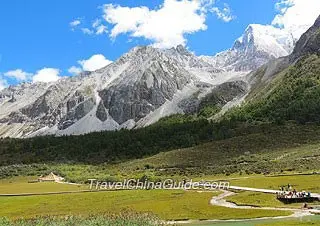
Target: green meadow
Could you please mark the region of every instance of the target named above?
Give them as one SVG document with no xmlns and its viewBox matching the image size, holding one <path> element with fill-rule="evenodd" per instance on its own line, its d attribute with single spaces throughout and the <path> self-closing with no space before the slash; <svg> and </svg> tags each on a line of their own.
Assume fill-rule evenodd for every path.
<svg viewBox="0 0 320 226">
<path fill-rule="evenodd" d="M 85 193 L 35 196 L 9 197 L 0 197 L 1 207 L 0 212 L 0 216 L 13 219 L 22 218 L 32 218 L 38 216 L 44 216 L 51 215 L 55 216 L 72 215 L 77 215 L 86 216 L 120 212 L 126 209 L 143 213 L 149 212 L 164 220 L 206 219 L 237 219 L 278 216 L 292 214 L 287 211 L 245 210 L 239 209 L 231 210 L 224 207 L 212 206 L 209 202 L 212 197 L 218 195 L 220 192 L 204 192 L 171 190 L 131 190 L 129 191 L 112 191 Z"/>
</svg>

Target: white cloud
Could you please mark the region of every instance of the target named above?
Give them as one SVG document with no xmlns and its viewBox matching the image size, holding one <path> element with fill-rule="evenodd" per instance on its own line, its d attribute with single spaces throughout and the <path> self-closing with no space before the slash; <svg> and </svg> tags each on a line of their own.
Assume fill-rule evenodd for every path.
<svg viewBox="0 0 320 226">
<path fill-rule="evenodd" d="M 102 21 L 101 19 L 97 19 L 93 22 L 92 27 L 95 31 L 96 36 L 97 35 L 100 35 L 106 33 L 108 33 L 107 29 L 107 25 L 106 27 L 103 23 L 102 25 Z"/>
<path fill-rule="evenodd" d="M 92 24 L 93 29 L 94 28 L 98 27 L 101 23 L 101 19 L 96 19 Z"/>
<path fill-rule="evenodd" d="M 69 23 L 71 24 L 68 24 L 72 27 L 76 27 L 80 25 L 81 23 L 82 22 L 78 19 L 75 20 Z"/>
<path fill-rule="evenodd" d="M 51 68 L 44 68 L 40 70 L 32 77 L 33 82 L 51 82 L 59 80 L 61 77 L 59 75 L 60 72 L 59 69 Z"/>
<path fill-rule="evenodd" d="M 101 19 L 96 19 L 96 20 L 92 22 L 91 27 L 88 27 L 80 26 L 81 23 L 82 25 L 81 21 L 77 21 L 79 22 L 78 24 L 76 20 L 74 23 L 74 27 L 73 25 L 72 27 L 70 22 L 70 25 L 72 28 L 72 31 L 74 31 L 76 27 L 77 28 L 82 31 L 82 33 L 86 34 L 87 35 L 100 35 L 108 33 L 108 29 L 107 26 L 103 24 Z"/>
<path fill-rule="evenodd" d="M 32 75 L 33 74 L 25 72 L 20 69 L 16 69 L 16 70 L 9 71 L 5 73 L 4 72 L 4 76 L 15 78 L 17 80 L 22 81 L 29 80 Z"/>
<path fill-rule="evenodd" d="M 38 70 L 35 74 L 24 72 L 23 70 L 19 69 L 9 71 L 3 74 L 5 77 L 9 77 L 14 78 L 19 82 L 23 81 L 42 82 L 51 82 L 56 81 L 61 78 L 59 75 L 60 71 L 59 69 L 51 68 L 44 68 L 40 70 Z M 2 88 L 7 86 L 7 82 L 3 79 L 2 80 L 0 76 L 0 88 Z"/>
<path fill-rule="evenodd" d="M 100 35 L 104 33 L 107 33 L 107 27 L 105 25 L 101 25 L 97 27 L 96 30 L 95 34 L 98 35 Z"/>
<path fill-rule="evenodd" d="M 73 75 L 77 75 L 81 73 L 82 71 L 83 70 L 79 67 L 73 66 L 69 68 L 68 71 L 69 73 Z"/>
<path fill-rule="evenodd" d="M 94 31 L 93 31 L 88 28 L 81 28 L 81 31 L 85 34 L 90 35 L 94 34 Z"/>
<path fill-rule="evenodd" d="M 7 87 L 8 84 L 7 84 L 6 80 L 5 80 L 0 77 L 0 91 Z"/>
<path fill-rule="evenodd" d="M 81 60 L 77 62 L 83 67 L 81 68 L 85 71 L 94 71 L 103 68 L 113 62 L 107 59 L 101 54 L 96 54 L 98 55 L 93 55 L 93 56 L 86 60 Z"/>
<path fill-rule="evenodd" d="M 224 4 L 224 7 L 221 9 L 217 8 L 219 7 L 214 7 L 210 10 L 215 13 L 217 14 L 215 15 L 217 15 L 219 19 L 223 20 L 225 22 L 229 22 L 236 18 L 235 17 L 232 13 L 232 12 L 228 4 Z"/>
<path fill-rule="evenodd" d="M 190 34 L 207 29 L 206 20 L 206 15 L 215 2 L 212 0 L 165 0 L 161 6 L 153 10 L 143 6 L 130 8 L 111 4 L 104 5 L 104 18 L 108 23 L 113 25 L 110 35 L 111 38 L 116 38 L 118 35 L 126 33 L 133 37 L 142 37 L 154 42 L 154 46 L 162 48 L 167 48 L 181 44 L 186 44 L 185 34 Z M 229 9 L 223 10 L 222 13 L 226 14 Z M 228 16 L 226 16 L 221 18 L 229 20 Z"/>
<path fill-rule="evenodd" d="M 72 31 L 75 31 L 76 28 L 80 26 L 78 25 L 82 25 L 80 24 L 82 23 L 80 19 L 77 19 L 73 20 L 73 21 L 69 23 L 69 27 L 70 26 Z"/>
<path fill-rule="evenodd" d="M 297 39 L 311 26 L 320 14 L 320 0 L 281 0 L 276 4 L 276 8 L 280 13 L 273 19 L 272 25 L 277 26 L 291 33 L 292 33 L 293 37 Z"/>
</svg>

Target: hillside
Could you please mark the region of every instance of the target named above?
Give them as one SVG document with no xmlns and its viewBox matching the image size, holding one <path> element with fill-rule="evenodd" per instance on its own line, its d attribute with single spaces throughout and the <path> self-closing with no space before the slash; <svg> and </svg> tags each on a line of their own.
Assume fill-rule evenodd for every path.
<svg viewBox="0 0 320 226">
<path fill-rule="evenodd" d="M 117 165 L 116 168 L 122 172 L 131 172 L 137 169 L 143 170 L 150 169 L 160 174 L 204 175 L 221 174 L 245 173 L 250 174 L 255 173 L 260 174 L 279 173 L 286 171 L 303 172 L 313 170 L 320 170 L 320 151 L 319 147 L 320 133 L 320 127 L 316 125 L 303 125 L 288 124 L 284 126 L 263 126 L 257 127 L 255 131 L 250 134 L 234 137 L 218 141 L 214 141 L 193 147 L 160 153 L 152 157 L 130 161 Z"/>
<path fill-rule="evenodd" d="M 154 125 L 148 127 L 135 130 L 122 130 L 114 132 L 109 132 L 91 133 L 86 135 L 54 137 L 55 136 L 42 136 L 26 139 L 16 139 L 8 138 L 0 139 L 0 165 L 39 163 L 48 162 L 77 162 L 92 163 L 115 162 L 123 160 L 139 158 L 155 154 L 160 151 L 171 150 L 176 148 L 192 146 L 204 141 L 212 139 L 214 127 L 206 120 L 195 120 L 182 118 L 182 122 L 175 122 L 179 119 L 174 119 L 173 122 L 160 122 Z"/>
<path fill-rule="evenodd" d="M 139 178 L 145 175 L 154 179 L 166 176 L 195 176 L 221 174 L 276 174 L 288 172 L 318 172 L 320 168 L 320 126 L 311 124 L 305 125 L 289 124 L 276 126 L 274 125 L 267 124 L 258 126 L 244 127 L 241 131 L 242 135 L 239 135 L 240 131 L 233 131 L 233 137 L 204 143 L 193 147 L 175 149 L 172 145 L 172 151 L 168 148 L 153 149 L 151 145 L 146 145 L 146 149 L 135 150 L 136 142 L 132 136 L 131 145 L 124 144 L 115 150 L 111 150 L 107 147 L 93 151 L 86 146 L 81 148 L 85 143 L 80 140 L 87 141 L 85 136 L 77 139 L 78 156 L 75 152 L 69 153 L 67 149 L 60 149 L 47 145 L 47 149 L 35 149 L 28 155 L 17 152 L 9 152 L 3 156 L 1 165 L 11 163 L 10 165 L 0 167 L 0 178 L 22 175 L 26 176 L 46 174 L 53 171 L 75 182 L 87 182 L 87 178 L 95 178 L 117 180 L 130 177 Z M 179 143 L 187 140 L 178 140 L 175 147 L 182 147 L 188 144 Z M 124 152 L 126 146 L 130 146 L 136 153 Z M 62 142 L 64 141 L 46 139 L 46 142 Z M 17 146 L 27 145 L 27 143 L 16 143 Z M 70 137 L 67 141 L 76 144 Z M 159 137 L 160 142 L 165 145 L 164 141 Z M 149 150 L 150 152 L 144 154 L 144 150 Z M 173 139 L 167 141 L 173 144 Z M 37 152 L 37 157 L 31 154 Z M 49 153 L 44 156 L 43 152 Z M 139 155 L 143 153 L 146 157 Z M 155 142 L 154 145 L 160 144 Z"/>
</svg>

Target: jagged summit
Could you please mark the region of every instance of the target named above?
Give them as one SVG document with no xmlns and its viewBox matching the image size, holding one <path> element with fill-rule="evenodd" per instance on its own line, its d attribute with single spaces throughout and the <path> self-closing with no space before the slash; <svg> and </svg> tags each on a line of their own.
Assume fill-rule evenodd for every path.
<svg viewBox="0 0 320 226">
<path fill-rule="evenodd" d="M 294 46 L 296 41 L 292 35 L 285 31 L 268 25 L 250 24 L 246 29 L 243 35 L 237 39 L 231 49 L 220 53 L 213 57 L 201 56 L 204 60 L 219 68 L 223 68 L 229 71 L 251 71 L 256 69 L 272 59 L 288 55 L 292 52 Z"/>
<path fill-rule="evenodd" d="M 231 50 L 249 50 L 253 51 L 254 46 L 256 51 L 260 51 L 269 52 L 270 55 L 274 57 L 279 57 L 290 54 L 294 46 L 294 40 L 291 34 L 288 33 L 283 30 L 276 28 L 272 26 L 255 24 L 250 24 L 247 28 L 242 36 L 237 40 Z"/>
</svg>

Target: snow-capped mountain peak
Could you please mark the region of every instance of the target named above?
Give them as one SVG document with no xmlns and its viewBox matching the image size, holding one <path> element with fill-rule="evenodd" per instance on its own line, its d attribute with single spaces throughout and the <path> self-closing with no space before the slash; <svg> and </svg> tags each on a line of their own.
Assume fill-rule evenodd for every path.
<svg viewBox="0 0 320 226">
<path fill-rule="evenodd" d="M 284 30 L 268 25 L 250 24 L 246 29 L 243 35 L 237 39 L 231 49 L 220 53 L 213 57 L 203 56 L 201 58 L 211 64 L 219 68 L 223 68 L 229 71 L 251 71 L 256 69 L 270 60 L 276 58 L 288 55 L 292 52 L 296 40 L 295 40 L 291 34 Z"/>
<path fill-rule="evenodd" d="M 254 24 L 250 24 L 247 28 L 244 33 L 235 43 L 232 49 L 249 48 L 253 46 L 258 50 L 268 52 L 275 57 L 279 57 L 290 54 L 293 49 L 294 45 L 294 41 L 292 35 L 281 29 L 276 28 L 272 26 L 266 25 Z"/>
</svg>

